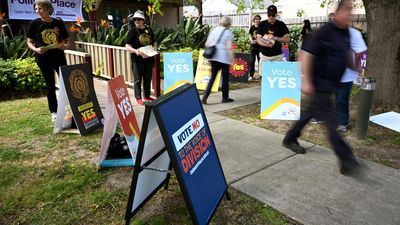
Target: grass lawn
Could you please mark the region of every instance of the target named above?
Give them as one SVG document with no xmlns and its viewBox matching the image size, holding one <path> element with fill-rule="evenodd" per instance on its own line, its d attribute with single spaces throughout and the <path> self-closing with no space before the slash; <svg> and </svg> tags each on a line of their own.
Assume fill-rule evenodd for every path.
<svg viewBox="0 0 400 225">
<path fill-rule="evenodd" d="M 52 135 L 53 127 L 47 107 L 46 98 L 31 98 L 0 102 L 0 224 L 125 224 L 124 219 L 132 173 L 132 168 L 120 168 L 106 169 L 96 173 L 96 165 L 99 153 L 102 130 L 98 130 L 86 136 L 82 136 L 71 134 L 62 134 Z M 223 200 L 214 217 L 211 224 L 296 224 L 278 212 L 247 196 L 230 188 L 231 201 Z M 132 220 L 131 224 L 191 224 L 190 217 L 175 177 L 173 176 L 168 190 L 160 190 Z"/>
</svg>

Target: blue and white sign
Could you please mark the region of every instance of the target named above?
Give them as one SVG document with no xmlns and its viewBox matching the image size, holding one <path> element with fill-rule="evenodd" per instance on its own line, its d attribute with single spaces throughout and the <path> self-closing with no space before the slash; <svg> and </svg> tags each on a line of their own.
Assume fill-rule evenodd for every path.
<svg viewBox="0 0 400 225">
<path fill-rule="evenodd" d="M 182 53 L 176 52 L 178 53 L 164 53 L 164 94 L 169 92 L 186 83 L 193 83 L 193 66 L 192 53 Z"/>
<path fill-rule="evenodd" d="M 176 90 L 175 96 L 166 99 L 155 105 L 155 114 L 175 172 L 189 209 L 194 224 L 208 224 L 223 197 L 227 192 L 228 187 L 225 178 L 204 112 L 201 105 L 195 85 L 186 85 Z"/>
<path fill-rule="evenodd" d="M 262 81 L 261 112 L 260 119 L 285 120 L 298 120 L 300 116 L 301 81 L 300 64 L 296 62 L 263 62 L 262 67 Z"/>
</svg>

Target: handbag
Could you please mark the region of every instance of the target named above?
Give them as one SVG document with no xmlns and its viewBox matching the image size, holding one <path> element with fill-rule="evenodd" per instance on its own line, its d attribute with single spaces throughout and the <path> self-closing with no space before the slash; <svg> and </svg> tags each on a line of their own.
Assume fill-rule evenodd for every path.
<svg viewBox="0 0 400 225">
<path fill-rule="evenodd" d="M 220 41 L 222 37 L 223 33 L 228 29 L 224 29 L 218 39 L 215 45 L 210 46 L 205 48 L 203 55 L 203 57 L 207 59 L 211 59 L 215 54 L 217 50 L 216 46 Z"/>
</svg>

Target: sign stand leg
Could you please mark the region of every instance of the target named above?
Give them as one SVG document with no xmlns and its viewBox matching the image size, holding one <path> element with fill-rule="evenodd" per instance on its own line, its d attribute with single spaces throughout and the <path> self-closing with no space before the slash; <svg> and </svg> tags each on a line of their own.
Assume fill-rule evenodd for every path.
<svg viewBox="0 0 400 225">
<path fill-rule="evenodd" d="M 230 195 L 229 194 L 228 189 L 226 192 L 226 197 L 229 202 L 231 199 Z"/>
</svg>

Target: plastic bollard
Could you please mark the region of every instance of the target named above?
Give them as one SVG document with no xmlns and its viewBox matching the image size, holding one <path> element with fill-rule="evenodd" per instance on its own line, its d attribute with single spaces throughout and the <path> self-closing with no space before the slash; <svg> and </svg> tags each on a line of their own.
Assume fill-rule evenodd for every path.
<svg viewBox="0 0 400 225">
<path fill-rule="evenodd" d="M 360 97 L 357 113 L 356 125 L 357 137 L 360 139 L 365 139 L 367 135 L 369 120 L 372 103 L 373 95 L 376 85 L 376 80 L 372 78 L 365 78 L 361 84 Z"/>
</svg>

